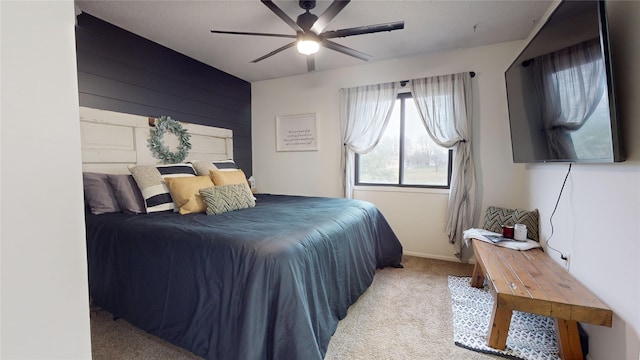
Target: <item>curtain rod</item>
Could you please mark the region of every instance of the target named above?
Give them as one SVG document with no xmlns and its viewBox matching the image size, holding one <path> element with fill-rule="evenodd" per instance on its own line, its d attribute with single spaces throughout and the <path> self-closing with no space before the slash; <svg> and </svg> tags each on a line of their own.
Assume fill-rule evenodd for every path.
<svg viewBox="0 0 640 360">
<path fill-rule="evenodd" d="M 408 80 L 404 80 L 400 81 L 401 86 L 403 87 L 410 81 Z M 472 71 L 470 72 L 469 73 L 471 78 L 475 77 L 476 73 Z"/>
</svg>

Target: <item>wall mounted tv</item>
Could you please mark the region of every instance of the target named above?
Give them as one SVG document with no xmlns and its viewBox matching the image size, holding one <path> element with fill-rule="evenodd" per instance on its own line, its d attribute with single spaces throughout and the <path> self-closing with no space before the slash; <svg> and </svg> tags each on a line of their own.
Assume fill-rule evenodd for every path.
<svg viewBox="0 0 640 360">
<path fill-rule="evenodd" d="M 601 1 L 565 1 L 559 5 L 505 73 L 513 156 L 514 163 L 571 162 L 609 163 L 624 161 L 619 121 L 616 111 L 613 82 L 613 75 L 609 45 L 605 4 Z"/>
</svg>

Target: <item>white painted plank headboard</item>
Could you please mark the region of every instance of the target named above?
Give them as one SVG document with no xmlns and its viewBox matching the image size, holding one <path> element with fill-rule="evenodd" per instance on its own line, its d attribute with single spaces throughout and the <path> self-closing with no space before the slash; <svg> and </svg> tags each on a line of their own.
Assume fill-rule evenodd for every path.
<svg viewBox="0 0 640 360">
<path fill-rule="evenodd" d="M 80 121 L 83 171 L 88 171 L 117 174 L 128 174 L 128 165 L 151 165 L 159 162 L 152 154 L 147 145 L 151 127 L 148 117 L 85 107 L 80 107 Z M 193 124 L 182 123 L 182 127 L 189 132 L 192 148 L 187 157 L 186 161 L 193 160 L 218 160 L 233 159 L 233 149 L 232 130 Z M 166 133 L 163 139 L 164 144 L 174 151 L 177 147 L 178 139 L 174 134 Z"/>
</svg>

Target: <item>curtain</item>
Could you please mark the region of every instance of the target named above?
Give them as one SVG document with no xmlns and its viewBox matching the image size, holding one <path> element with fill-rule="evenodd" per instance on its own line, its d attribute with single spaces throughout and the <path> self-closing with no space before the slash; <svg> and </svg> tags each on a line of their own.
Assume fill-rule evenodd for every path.
<svg viewBox="0 0 640 360">
<path fill-rule="evenodd" d="M 340 115 L 343 144 L 343 149 L 341 161 L 344 176 L 343 181 L 345 198 L 352 198 L 354 182 L 354 161 L 355 153 L 365 154 L 373 150 L 381 138 L 388 123 L 400 87 L 398 83 L 382 84 L 340 89 L 339 93 L 340 99 Z"/>
<path fill-rule="evenodd" d="M 605 89 L 604 65 L 598 38 L 570 47 L 535 58 L 533 62 L 533 71 L 537 94 L 540 104 L 542 121 L 550 155 L 554 159 L 576 159 L 576 154 L 570 133 L 579 129 L 591 115 L 601 100 Z"/>
<path fill-rule="evenodd" d="M 463 231 L 472 227 L 473 217 L 476 200 L 476 182 L 471 140 L 472 128 L 471 122 L 472 114 L 472 101 L 471 78 L 469 73 L 456 74 L 411 80 L 410 89 L 420 116 L 430 137 L 439 145 L 453 150 L 454 156 L 450 189 L 448 202 L 447 221 L 445 230 L 456 251 L 456 255 L 461 259 L 462 237 Z"/>
</svg>

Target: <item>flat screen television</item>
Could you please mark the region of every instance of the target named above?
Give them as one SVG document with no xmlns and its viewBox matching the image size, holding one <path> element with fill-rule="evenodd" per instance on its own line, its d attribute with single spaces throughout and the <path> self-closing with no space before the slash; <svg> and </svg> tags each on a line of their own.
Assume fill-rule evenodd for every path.
<svg viewBox="0 0 640 360">
<path fill-rule="evenodd" d="M 623 144 L 616 109 L 613 82 L 613 73 L 607 26 L 606 8 L 603 1 L 568 1 L 564 0 L 552 13 L 505 73 L 513 158 L 514 163 L 569 162 L 609 163 L 624 161 Z"/>
</svg>

